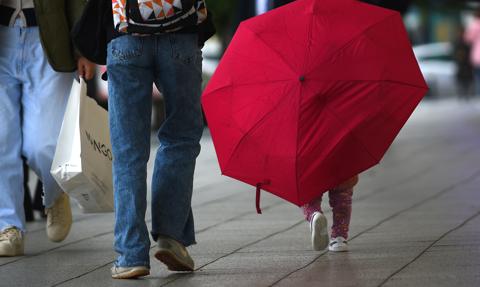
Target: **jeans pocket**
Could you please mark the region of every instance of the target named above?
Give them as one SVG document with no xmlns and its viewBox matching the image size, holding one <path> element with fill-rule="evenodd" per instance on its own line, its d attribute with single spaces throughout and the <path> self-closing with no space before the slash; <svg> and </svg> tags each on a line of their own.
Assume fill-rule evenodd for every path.
<svg viewBox="0 0 480 287">
<path fill-rule="evenodd" d="M 119 37 L 112 40 L 111 45 L 111 53 L 114 58 L 120 61 L 125 62 L 137 58 L 142 55 L 143 51 L 143 43 L 144 39 L 142 37 L 138 37 L 129 35 L 125 35 Z"/>
<path fill-rule="evenodd" d="M 200 47 L 199 49 L 198 45 L 198 35 L 195 33 L 171 33 L 169 36 L 170 45 L 171 45 L 172 58 L 176 61 L 186 65 L 195 65 L 199 54 Z"/>
</svg>

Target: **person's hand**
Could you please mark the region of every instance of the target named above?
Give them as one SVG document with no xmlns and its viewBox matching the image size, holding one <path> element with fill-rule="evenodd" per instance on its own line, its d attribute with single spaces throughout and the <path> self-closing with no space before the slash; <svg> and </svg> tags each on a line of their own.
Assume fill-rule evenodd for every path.
<svg viewBox="0 0 480 287">
<path fill-rule="evenodd" d="M 95 71 L 96 66 L 95 63 L 91 62 L 87 59 L 83 57 L 80 57 L 77 62 L 77 70 L 79 77 L 83 77 L 86 80 L 90 80 L 93 78 Z"/>
</svg>

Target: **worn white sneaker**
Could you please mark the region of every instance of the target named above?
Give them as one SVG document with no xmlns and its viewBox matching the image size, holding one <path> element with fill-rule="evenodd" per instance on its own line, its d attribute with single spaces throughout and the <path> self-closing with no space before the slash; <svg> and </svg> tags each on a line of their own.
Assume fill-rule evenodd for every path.
<svg viewBox="0 0 480 287">
<path fill-rule="evenodd" d="M 324 250 L 328 245 L 329 238 L 328 235 L 327 218 L 320 212 L 315 212 L 312 216 L 310 223 L 311 237 L 311 241 L 313 250 L 318 251 Z"/>
<path fill-rule="evenodd" d="M 0 232 L 0 256 L 20 256 L 24 254 L 24 240 L 21 232 L 18 228 L 14 227 L 8 227 Z"/>
<path fill-rule="evenodd" d="M 111 274 L 112 278 L 117 279 L 132 279 L 149 275 L 150 274 L 150 270 L 148 267 L 144 266 L 123 267 L 119 267 L 114 265 L 111 269 Z"/>
<path fill-rule="evenodd" d="M 67 236 L 70 230 L 72 223 L 72 215 L 69 198 L 67 194 L 63 192 L 57 199 L 54 204 L 51 208 L 46 208 L 45 211 L 47 218 L 46 232 L 49 239 L 54 242 L 59 242 L 64 240 Z"/>
<path fill-rule="evenodd" d="M 194 271 L 194 262 L 188 253 L 187 249 L 183 245 L 177 241 L 171 238 L 164 236 L 159 236 L 157 241 L 158 245 L 158 249 L 155 255 L 156 258 L 167 266 L 169 270 L 174 271 Z"/>
<path fill-rule="evenodd" d="M 343 237 L 339 236 L 340 237 L 332 238 L 329 244 L 329 250 L 335 252 L 344 252 L 348 251 L 348 244 L 347 240 Z"/>
</svg>

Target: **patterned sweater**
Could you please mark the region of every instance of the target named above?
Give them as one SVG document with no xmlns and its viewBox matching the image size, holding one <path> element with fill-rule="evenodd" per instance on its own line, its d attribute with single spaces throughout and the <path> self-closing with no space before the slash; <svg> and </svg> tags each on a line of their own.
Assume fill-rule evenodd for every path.
<svg viewBox="0 0 480 287">
<path fill-rule="evenodd" d="M 112 0 L 112 7 L 114 26 L 117 31 L 125 33 L 140 34 L 154 34 L 178 31 L 188 27 L 196 26 L 204 21 L 207 17 L 207 9 L 205 0 L 131 0 L 127 2 L 127 0 Z"/>
</svg>

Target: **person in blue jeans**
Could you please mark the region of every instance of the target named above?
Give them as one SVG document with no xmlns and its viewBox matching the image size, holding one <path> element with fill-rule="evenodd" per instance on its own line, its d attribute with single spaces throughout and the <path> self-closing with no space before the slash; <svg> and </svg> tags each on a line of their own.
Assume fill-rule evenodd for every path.
<svg viewBox="0 0 480 287">
<path fill-rule="evenodd" d="M 150 149 L 152 98 L 152 84 L 156 85 L 164 96 L 166 118 L 158 133 L 160 144 L 156 152 L 151 188 L 152 195 L 151 202 L 152 225 L 151 234 L 157 245 L 155 257 L 166 265 L 171 271 L 194 271 L 194 263 L 186 248 L 195 243 L 194 222 L 191 204 L 195 163 L 200 151 L 200 140 L 204 126 L 200 101 L 202 77 L 202 59 L 200 34 L 197 27 L 187 27 L 181 31 L 139 36 L 128 34 L 120 34 L 108 43 L 107 66 L 109 86 L 109 116 L 113 158 L 113 171 L 115 214 L 114 247 L 119 255 L 111 269 L 111 276 L 116 279 L 136 278 L 150 274 L 150 262 L 149 258 L 150 242 L 145 216 L 147 205 L 147 164 L 150 154 Z"/>
<path fill-rule="evenodd" d="M 43 201 L 47 217 L 46 234 L 51 241 L 58 242 L 64 240 L 70 231 L 72 220 L 69 197 L 63 192 L 50 174 L 50 170 L 68 97 L 74 78 L 74 71 L 77 70 L 79 75 L 88 78 L 92 78 L 95 65 L 76 53 L 72 47 L 69 31 L 83 10 L 84 0 L 52 1 L 14 0 L 0 0 L 0 223 L 0 257 L 24 256 L 24 240 L 26 229 L 24 208 L 23 163 L 22 157 L 26 158 L 28 164 L 42 180 L 44 195 Z"/>
</svg>

